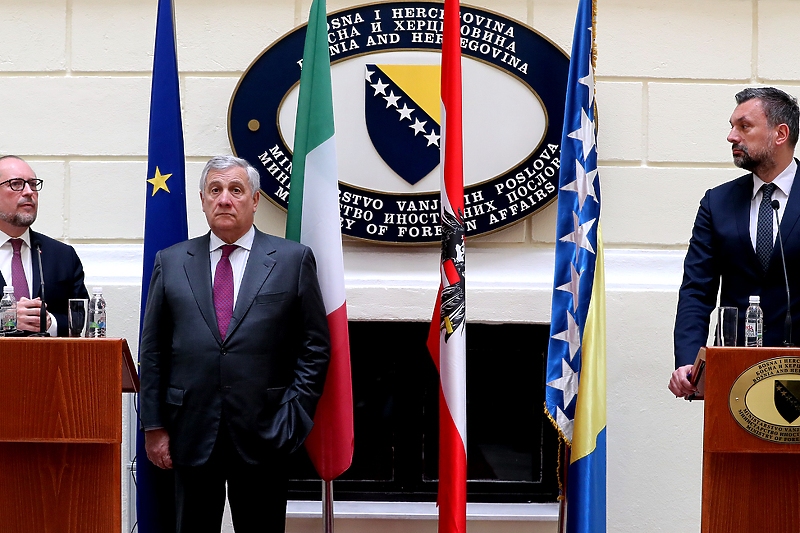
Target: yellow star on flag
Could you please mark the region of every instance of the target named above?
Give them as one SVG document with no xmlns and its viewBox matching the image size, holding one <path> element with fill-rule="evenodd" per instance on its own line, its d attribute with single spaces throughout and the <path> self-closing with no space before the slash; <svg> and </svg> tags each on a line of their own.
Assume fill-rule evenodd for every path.
<svg viewBox="0 0 800 533">
<path fill-rule="evenodd" d="M 167 179 L 173 175 L 171 174 L 162 175 L 159 170 L 158 166 L 157 166 L 154 178 L 148 179 L 147 182 L 153 184 L 153 191 L 152 196 L 154 196 L 158 190 L 163 189 L 168 193 L 170 192 L 166 184 Z"/>
</svg>

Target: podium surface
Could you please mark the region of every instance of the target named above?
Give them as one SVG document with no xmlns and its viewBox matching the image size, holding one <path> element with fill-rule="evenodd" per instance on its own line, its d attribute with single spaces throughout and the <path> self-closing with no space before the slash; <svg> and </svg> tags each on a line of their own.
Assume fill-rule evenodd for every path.
<svg viewBox="0 0 800 533">
<path fill-rule="evenodd" d="M 0 487 L 0 533 L 23 532 L 52 533 L 112 532 L 121 530 L 121 426 L 123 381 L 128 383 L 128 390 L 138 388 L 138 381 L 130 375 L 132 364 L 125 339 L 0 338 Z"/>
<path fill-rule="evenodd" d="M 770 441 L 756 436 L 745 430 L 735 419 L 730 406 L 731 389 L 741 375 L 756 364 L 775 358 L 800 357 L 800 348 L 764 348 L 706 347 L 702 514 L 702 533 L 714 533 L 748 531 L 781 532 L 800 532 L 800 444 Z"/>
</svg>

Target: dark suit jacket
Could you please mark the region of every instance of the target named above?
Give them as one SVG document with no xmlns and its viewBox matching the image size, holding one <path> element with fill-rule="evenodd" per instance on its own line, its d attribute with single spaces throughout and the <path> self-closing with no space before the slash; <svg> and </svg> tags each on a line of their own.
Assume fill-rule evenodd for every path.
<svg viewBox="0 0 800 533">
<path fill-rule="evenodd" d="M 172 462 L 189 467 L 203 464 L 211 453 L 221 421 L 226 421 L 235 447 L 245 460 L 254 464 L 266 462 L 278 451 L 294 451 L 310 432 L 317 402 L 322 392 L 330 353 L 330 342 L 326 315 L 316 274 L 316 266 L 312 251 L 303 245 L 256 231 L 254 242 L 248 259 L 225 341 L 220 336 L 213 303 L 209 248 L 210 234 L 177 244 L 157 254 L 146 306 L 140 348 L 141 374 L 141 416 L 144 429 L 163 427 L 169 432 Z"/>
<path fill-rule="evenodd" d="M 33 277 L 32 282 L 33 291 L 32 298 L 41 297 L 41 280 L 39 271 L 36 244 L 40 243 L 42 252 L 42 267 L 45 284 L 45 300 L 48 310 L 57 320 L 57 333 L 59 337 L 68 336 L 68 329 L 67 308 L 69 299 L 88 299 L 89 295 L 84 284 L 84 274 L 82 264 L 73 247 L 31 230 L 30 234 L 31 244 L 31 256 Z M 0 274 L 0 282 L 5 286 L 6 282 Z"/>
<path fill-rule="evenodd" d="M 749 221 L 753 182 L 752 174 L 748 174 L 707 191 L 700 204 L 684 266 L 684 276 L 679 295 L 674 337 L 676 367 L 693 363 L 700 347 L 706 345 L 710 316 L 716 304 L 717 293 L 720 289 L 720 305 L 739 308 L 738 331 L 738 345 L 744 343 L 744 316 L 750 295 L 759 295 L 764 316 L 763 346 L 781 346 L 784 340 L 784 324 L 787 302 L 784 274 L 777 237 L 767 272 L 763 273 L 750 240 Z M 792 338 L 795 343 L 800 342 L 800 300 L 800 172 L 799 167 L 780 224 L 786 256 L 786 262 L 792 298 L 792 315 L 795 319 Z"/>
</svg>

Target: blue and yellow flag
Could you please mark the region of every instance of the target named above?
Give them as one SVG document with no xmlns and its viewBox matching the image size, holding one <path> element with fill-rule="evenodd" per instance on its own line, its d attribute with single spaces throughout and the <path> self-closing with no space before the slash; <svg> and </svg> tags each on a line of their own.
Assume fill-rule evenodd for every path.
<svg viewBox="0 0 800 533">
<path fill-rule="evenodd" d="M 156 253 L 160 250 L 187 239 L 188 234 L 185 185 L 185 165 L 173 12 L 172 0 L 159 0 L 156 29 L 151 96 L 147 175 L 146 180 L 146 203 L 140 324 L 143 317 Z M 173 532 L 175 528 L 174 507 L 174 480 L 171 471 L 164 471 L 152 465 L 146 456 L 143 431 L 137 433 L 137 456 L 136 467 L 138 532 L 143 533 Z"/>
<path fill-rule="evenodd" d="M 597 167 L 594 76 L 594 1 L 580 0 L 574 34 L 562 137 L 557 223 L 557 234 L 551 326 L 546 376 L 546 411 L 564 441 L 571 447 L 567 478 L 567 532 L 596 533 L 606 531 L 606 377 L 605 298 L 602 240 L 600 226 L 600 192 Z"/>
</svg>

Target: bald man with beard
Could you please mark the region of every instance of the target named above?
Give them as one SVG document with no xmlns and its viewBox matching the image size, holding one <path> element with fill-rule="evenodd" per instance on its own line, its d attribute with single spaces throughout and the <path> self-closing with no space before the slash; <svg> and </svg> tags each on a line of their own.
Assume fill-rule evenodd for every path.
<svg viewBox="0 0 800 533">
<path fill-rule="evenodd" d="M 44 183 L 24 160 L 16 156 L 9 155 L 0 157 L 0 284 L 13 285 L 17 301 L 17 329 L 34 333 L 40 331 L 41 289 L 37 247 L 41 249 L 41 258 L 44 277 L 47 317 L 47 330 L 51 336 L 68 336 L 67 307 L 69 299 L 88 299 L 88 293 L 84 284 L 84 274 L 81 261 L 72 247 L 30 229 L 37 217 L 39 193 Z"/>
</svg>

